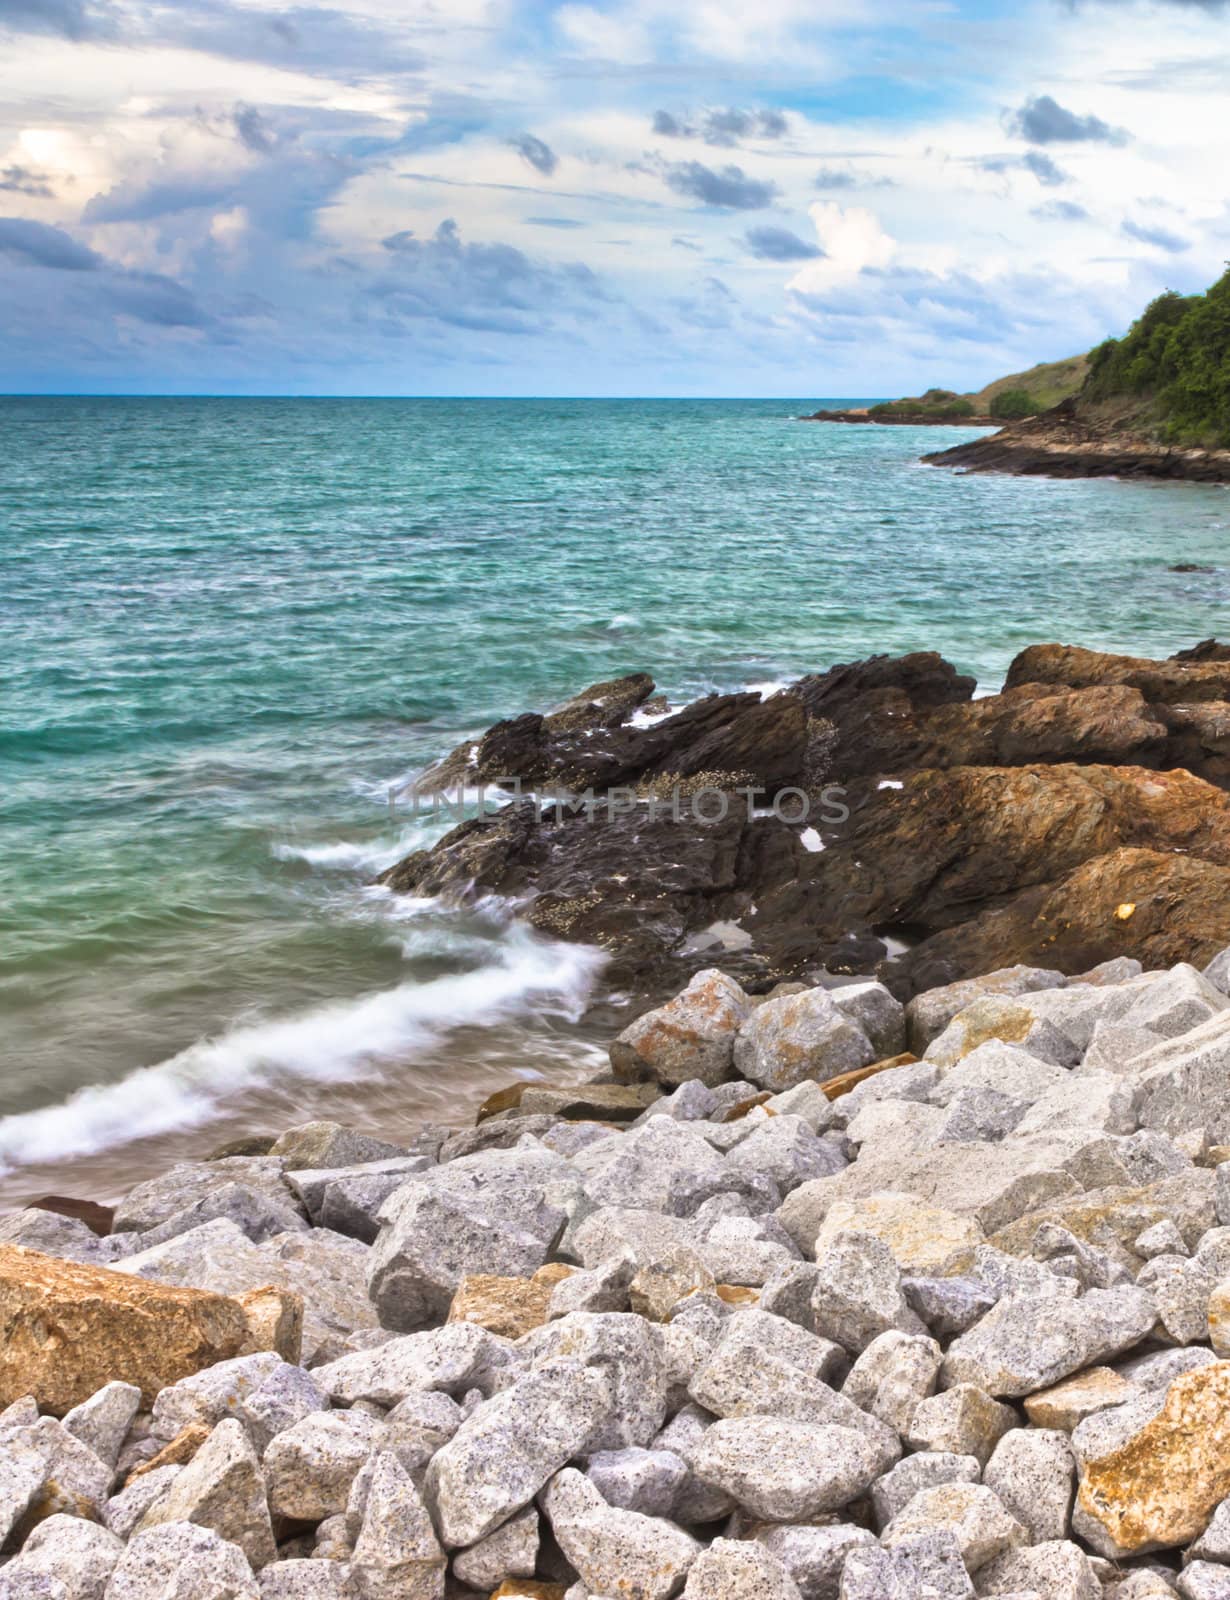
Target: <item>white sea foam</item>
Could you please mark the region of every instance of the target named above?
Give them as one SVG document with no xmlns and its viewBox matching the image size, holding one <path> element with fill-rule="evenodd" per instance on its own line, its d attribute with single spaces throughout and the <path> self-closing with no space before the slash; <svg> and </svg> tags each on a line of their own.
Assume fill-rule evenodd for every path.
<svg viewBox="0 0 1230 1600">
<path fill-rule="evenodd" d="M 61 1104 L 0 1119 L 0 1174 L 22 1166 L 87 1155 L 136 1140 L 202 1125 L 243 1092 L 285 1081 L 339 1082 L 379 1073 L 385 1064 L 403 1065 L 458 1025 L 491 1025 L 522 1014 L 579 1018 L 605 956 L 591 947 L 549 941 L 519 923 L 510 923 L 492 944 L 488 961 L 474 970 L 326 1004 L 294 1016 L 237 1026 L 213 1039 L 202 1040 L 161 1063 L 136 1071 L 117 1083 L 84 1087 Z"/>
</svg>

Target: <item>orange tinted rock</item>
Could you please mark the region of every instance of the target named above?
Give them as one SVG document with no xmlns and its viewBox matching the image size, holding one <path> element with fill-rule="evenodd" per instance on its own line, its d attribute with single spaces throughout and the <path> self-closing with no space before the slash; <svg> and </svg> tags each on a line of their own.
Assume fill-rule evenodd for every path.
<svg viewBox="0 0 1230 1600">
<path fill-rule="evenodd" d="M 1230 1493 L 1230 1362 L 1217 1362 L 1181 1375 L 1171 1383 L 1160 1409 L 1123 1437 L 1121 1427 L 1101 1455 L 1090 1455 L 1104 1419 L 1094 1417 L 1075 1441 L 1081 1468 L 1081 1481 L 1076 1504 L 1078 1529 L 1110 1556 L 1186 1545 L 1203 1530 L 1216 1506 Z"/>
<path fill-rule="evenodd" d="M 272 1350 L 292 1365 L 299 1365 L 302 1348 L 304 1308 L 303 1296 L 293 1291 L 271 1285 L 238 1294 L 235 1298 L 244 1311 L 249 1330 L 242 1354 Z"/>
<path fill-rule="evenodd" d="M 55 1258 L 17 1246 L 0 1246 L 0 1407 L 32 1394 L 43 1411 L 61 1415 L 116 1379 L 139 1385 L 146 1406 L 161 1388 L 241 1352 L 252 1334 L 244 1309 L 236 1300 L 206 1291 L 168 1286 L 125 1274 Z"/>
<path fill-rule="evenodd" d="M 565 1585 L 520 1578 L 510 1578 L 504 1580 L 498 1588 L 491 1592 L 490 1600 L 564 1600 L 567 1590 Z"/>
<path fill-rule="evenodd" d="M 191 1461 L 200 1447 L 209 1438 L 210 1428 L 202 1423 L 194 1423 L 185 1427 L 154 1456 L 134 1468 L 127 1478 L 128 1483 L 146 1474 L 169 1465 L 182 1465 Z"/>
<path fill-rule="evenodd" d="M 820 1087 L 829 1100 L 834 1100 L 847 1093 L 862 1082 L 881 1073 L 901 1066 L 915 1064 L 919 1057 L 908 1051 L 836 1076 L 820 1083 Z"/>
<path fill-rule="evenodd" d="M 449 1322 L 465 1321 L 477 1324 L 502 1337 L 515 1339 L 546 1323 L 553 1287 L 562 1277 L 570 1275 L 572 1268 L 549 1264 L 528 1278 L 479 1274 L 464 1276 L 453 1296 L 448 1317 Z"/>
<path fill-rule="evenodd" d="M 518 1107 L 522 1096 L 529 1084 L 522 1081 L 507 1086 L 494 1092 L 483 1101 L 478 1110 L 475 1119 L 476 1123 L 480 1123 L 495 1115 Z"/>
</svg>

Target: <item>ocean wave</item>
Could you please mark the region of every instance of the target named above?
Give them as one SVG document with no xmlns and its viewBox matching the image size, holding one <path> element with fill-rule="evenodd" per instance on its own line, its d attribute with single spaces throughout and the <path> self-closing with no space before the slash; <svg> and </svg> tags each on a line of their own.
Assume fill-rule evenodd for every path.
<svg viewBox="0 0 1230 1600">
<path fill-rule="evenodd" d="M 24 1165 L 51 1163 L 206 1124 L 248 1091 L 283 1082 L 342 1082 L 380 1073 L 386 1064 L 403 1066 L 459 1025 L 492 1025 L 525 1014 L 578 1020 L 606 955 L 592 947 L 548 941 L 520 923 L 510 922 L 490 945 L 489 960 L 469 971 L 321 1005 L 296 1016 L 241 1025 L 112 1084 L 84 1087 L 60 1104 L 0 1119 L 0 1175 Z"/>
<path fill-rule="evenodd" d="M 275 859 L 287 862 L 300 862 L 318 871 L 372 874 L 382 872 L 414 850 L 426 847 L 443 831 L 441 826 L 418 823 L 404 830 L 396 840 L 374 840 L 363 843 L 345 840 L 303 845 L 284 840 L 271 844 L 271 852 Z"/>
</svg>

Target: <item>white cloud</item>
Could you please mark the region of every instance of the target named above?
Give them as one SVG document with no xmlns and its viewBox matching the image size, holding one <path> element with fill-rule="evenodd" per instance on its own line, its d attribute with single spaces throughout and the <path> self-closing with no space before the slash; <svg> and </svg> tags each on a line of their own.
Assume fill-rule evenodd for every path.
<svg viewBox="0 0 1230 1600">
<path fill-rule="evenodd" d="M 789 281 L 787 287 L 793 293 L 805 297 L 822 293 L 835 285 L 848 283 L 869 267 L 886 267 L 897 253 L 897 241 L 885 232 L 875 214 L 861 207 L 843 207 L 833 202 L 817 201 L 808 207 L 823 256 L 801 268 Z"/>
</svg>

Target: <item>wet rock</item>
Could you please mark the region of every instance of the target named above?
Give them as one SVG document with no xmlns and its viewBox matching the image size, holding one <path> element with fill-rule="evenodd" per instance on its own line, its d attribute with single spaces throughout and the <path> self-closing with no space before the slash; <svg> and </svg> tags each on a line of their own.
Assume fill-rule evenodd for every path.
<svg viewBox="0 0 1230 1600">
<path fill-rule="evenodd" d="M 751 1013 L 751 1002 L 737 982 L 717 969 L 707 969 L 695 975 L 681 994 L 661 1006 L 644 1014 L 621 1033 L 609 1048 L 615 1075 L 627 1081 L 646 1077 L 665 1085 L 679 1085 L 691 1079 L 712 1086 L 732 1077 L 735 1035 Z"/>
<path fill-rule="evenodd" d="M 877 1464 L 876 1453 L 862 1433 L 844 1427 L 765 1416 L 746 1416 L 720 1420 L 709 1427 L 691 1453 L 690 1466 L 700 1481 L 727 1494 L 752 1515 L 782 1523 L 808 1519 L 848 1504 L 874 1480 Z"/>
<path fill-rule="evenodd" d="M 275 1547 L 266 1494 L 266 1485 L 255 1450 L 241 1423 L 232 1418 L 219 1422 L 187 1467 L 177 1476 L 166 1495 L 147 1511 L 137 1531 L 165 1524 L 191 1523 L 212 1529 L 224 1539 L 242 1549 L 254 1569 L 274 1559 Z"/>
<path fill-rule="evenodd" d="M 450 1547 L 467 1547 L 486 1537 L 529 1502 L 565 1463 L 585 1450 L 594 1436 L 609 1425 L 614 1409 L 608 1373 L 565 1360 L 545 1364 L 477 1408 L 448 1443 L 431 1459 L 425 1492 L 443 1542 Z"/>
</svg>

